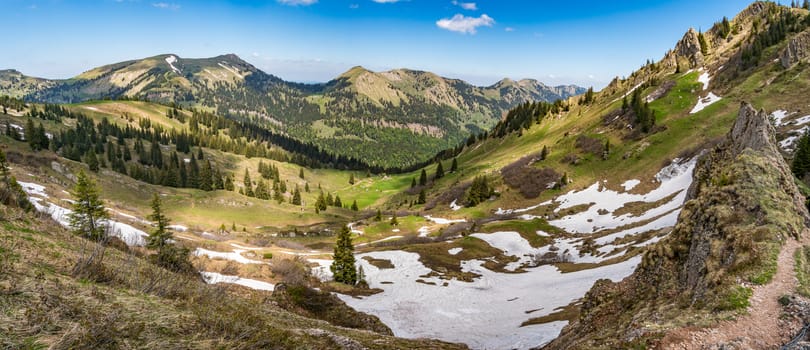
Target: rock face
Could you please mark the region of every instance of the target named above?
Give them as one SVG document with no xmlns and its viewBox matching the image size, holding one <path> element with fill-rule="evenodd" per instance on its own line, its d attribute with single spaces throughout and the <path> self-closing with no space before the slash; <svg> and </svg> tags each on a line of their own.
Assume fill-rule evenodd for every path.
<svg viewBox="0 0 810 350">
<path fill-rule="evenodd" d="M 778 250 L 787 239 L 798 237 L 810 221 L 810 217 L 789 168 L 775 146 L 774 131 L 764 111 L 757 111 L 749 104 L 743 102 L 736 122 L 722 143 L 702 156 L 694 172 L 694 180 L 676 226 L 668 236 L 644 252 L 642 261 L 634 273 L 619 283 L 599 280 L 583 299 L 579 320 L 565 327 L 558 339 L 547 345 L 548 349 L 636 348 L 657 346 L 660 339 L 670 331 L 693 324 L 712 324 L 735 313 L 741 306 L 729 302 L 740 289 L 740 282 L 765 283 L 770 279 L 767 266 L 776 262 L 770 252 Z"/>
<path fill-rule="evenodd" d="M 810 31 L 805 31 L 798 34 L 791 39 L 783 50 L 780 55 L 780 61 L 782 66 L 787 69 L 800 62 L 807 59 L 810 54 Z"/>
<path fill-rule="evenodd" d="M 702 66 L 704 62 L 704 57 L 702 53 L 698 37 L 698 33 L 692 28 L 690 28 L 681 40 L 677 44 L 673 52 L 677 60 L 680 57 L 685 58 L 689 63 L 691 68 Z"/>
</svg>

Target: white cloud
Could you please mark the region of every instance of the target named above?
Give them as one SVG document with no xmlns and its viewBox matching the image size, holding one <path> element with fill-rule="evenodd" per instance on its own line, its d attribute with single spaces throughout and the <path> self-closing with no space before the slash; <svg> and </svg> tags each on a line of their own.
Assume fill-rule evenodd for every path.
<svg viewBox="0 0 810 350">
<path fill-rule="evenodd" d="M 351 9 L 357 9 L 361 6 L 358 4 L 350 4 L 349 7 Z"/>
<path fill-rule="evenodd" d="M 153 7 L 161 9 L 176 10 L 180 9 L 180 5 L 173 3 L 159 2 L 157 3 L 153 3 L 152 5 Z"/>
<path fill-rule="evenodd" d="M 277 0 L 277 2 L 284 5 L 295 6 L 308 6 L 314 4 L 318 2 L 318 0 Z"/>
<path fill-rule="evenodd" d="M 506 27 L 504 30 L 507 32 L 511 32 L 515 31 L 515 28 L 511 27 Z"/>
<path fill-rule="evenodd" d="M 377 3 L 395 3 L 400 1 L 402 0 L 371 0 Z"/>
<path fill-rule="evenodd" d="M 472 2 L 467 3 L 463 2 L 459 2 L 455 0 L 451 2 L 454 5 L 459 6 L 464 9 L 467 10 L 474 11 L 478 10 L 476 3 Z"/>
<path fill-rule="evenodd" d="M 440 28 L 465 34 L 475 34 L 477 27 L 486 26 L 490 27 L 495 23 L 494 19 L 483 13 L 480 17 L 468 17 L 460 14 L 457 14 L 450 18 L 439 19 L 435 24 Z"/>
</svg>

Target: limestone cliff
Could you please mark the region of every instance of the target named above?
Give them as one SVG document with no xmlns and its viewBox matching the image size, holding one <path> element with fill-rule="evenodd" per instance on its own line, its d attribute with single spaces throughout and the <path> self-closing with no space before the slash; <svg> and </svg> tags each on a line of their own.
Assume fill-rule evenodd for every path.
<svg viewBox="0 0 810 350">
<path fill-rule="evenodd" d="M 805 31 L 798 34 L 791 39 L 782 51 L 780 55 L 780 62 L 783 67 L 787 69 L 800 62 L 807 59 L 810 54 L 810 31 Z"/>
</svg>

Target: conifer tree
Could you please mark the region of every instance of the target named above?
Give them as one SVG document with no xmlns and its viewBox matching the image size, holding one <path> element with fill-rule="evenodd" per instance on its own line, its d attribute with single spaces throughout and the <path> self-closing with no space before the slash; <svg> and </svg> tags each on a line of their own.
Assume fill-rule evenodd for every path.
<svg viewBox="0 0 810 350">
<path fill-rule="evenodd" d="M 700 32 L 699 30 L 698 39 L 699 43 L 701 51 L 701 52 L 704 56 L 708 54 L 708 50 L 709 48 L 704 35 L 701 30 Z"/>
<path fill-rule="evenodd" d="M 297 186 L 296 187 L 294 191 L 292 199 L 291 204 L 296 205 L 301 205 L 301 194 Z"/>
<path fill-rule="evenodd" d="M 300 179 L 304 179 L 305 177 L 304 173 L 304 169 L 302 168 L 300 168 L 299 173 L 299 177 Z"/>
<path fill-rule="evenodd" d="M 168 218 L 163 214 L 162 205 L 159 194 L 154 192 L 151 204 L 152 212 L 147 218 L 154 223 L 154 229 L 149 234 L 147 245 L 147 248 L 154 249 L 163 249 L 169 242 L 172 238 L 172 234 L 168 226 L 170 222 Z"/>
<path fill-rule="evenodd" d="M 69 220 L 70 226 L 74 233 L 95 241 L 100 241 L 104 240 L 106 225 L 102 222 L 110 217 L 102 201 L 99 196 L 99 190 L 95 182 L 86 175 L 81 169 L 77 175 L 77 182 L 73 189 L 72 194 L 76 199 L 72 206 L 73 212 L 69 214 Z"/>
<path fill-rule="evenodd" d="M 358 204 L 357 206 L 357 202 L 358 201 L 354 200 L 351 206 L 351 210 L 356 211 L 360 210 L 359 209 Z"/>
<path fill-rule="evenodd" d="M 414 178 L 412 178 L 411 186 L 409 187 L 414 188 L 416 185 L 416 179 Z"/>
<path fill-rule="evenodd" d="M 334 206 L 340 208 L 342 208 L 343 207 L 342 202 L 339 196 L 336 193 L 334 201 Z"/>
<path fill-rule="evenodd" d="M 333 274 L 335 281 L 349 285 L 354 285 L 357 281 L 357 273 L 355 265 L 355 259 L 353 254 L 354 248 L 351 241 L 351 234 L 348 226 L 344 225 L 338 233 L 337 239 L 334 250 L 334 259 L 330 269 Z"/>
<path fill-rule="evenodd" d="M 353 173 L 350 173 L 349 183 L 350 185 L 354 185 L 355 184 L 355 180 L 354 175 Z"/>
<path fill-rule="evenodd" d="M 382 220 L 382 214 L 380 209 L 377 209 L 377 211 L 375 217 L 375 221 L 379 221 L 378 222 Z"/>
<path fill-rule="evenodd" d="M 417 204 L 425 204 L 426 202 L 426 194 L 424 188 L 420 190 L 417 201 Z"/>
<path fill-rule="evenodd" d="M 435 175 L 435 179 L 439 179 L 443 177 L 444 177 L 444 170 L 441 161 L 439 161 L 438 163 L 437 161 L 437 166 Z"/>
<path fill-rule="evenodd" d="M 425 169 L 423 168 L 420 175 L 420 179 L 419 182 L 420 186 L 425 186 L 427 183 L 427 175 Z"/>
<path fill-rule="evenodd" d="M 247 170 L 246 168 L 243 182 L 245 195 L 249 197 L 254 197 L 253 187 L 248 168 Z"/>
<path fill-rule="evenodd" d="M 547 158 L 548 154 L 548 149 L 546 145 L 544 145 L 541 151 L 540 156 L 540 160 L 544 160 Z"/>
<path fill-rule="evenodd" d="M 94 172 L 98 172 L 100 168 L 100 164 L 97 157 L 95 153 L 92 149 L 88 149 L 88 150 L 84 158 L 84 162 L 88 165 L 89 169 Z"/>
<path fill-rule="evenodd" d="M 458 168 L 457 158 L 454 157 L 451 164 L 450 172 L 455 172 L 459 169 Z"/>
<path fill-rule="evenodd" d="M 398 226 L 397 214 L 395 210 L 390 221 L 390 225 L 394 226 Z"/>
</svg>

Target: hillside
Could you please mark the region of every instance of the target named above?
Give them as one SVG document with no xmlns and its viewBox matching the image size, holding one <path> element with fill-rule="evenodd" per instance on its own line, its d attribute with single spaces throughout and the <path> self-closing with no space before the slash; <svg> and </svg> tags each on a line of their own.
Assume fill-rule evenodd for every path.
<svg viewBox="0 0 810 350">
<path fill-rule="evenodd" d="M 152 193 L 160 193 L 180 244 L 192 250 L 191 262 L 210 284 L 239 284 L 258 290 L 292 285 L 293 294 L 273 296 L 280 308 L 338 324 L 347 320 L 312 311 L 322 304 L 315 287 L 364 315 L 353 314 L 404 339 L 432 338 L 480 349 L 707 347 L 759 348 L 780 346 L 794 336 L 810 315 L 806 195 L 810 193 L 810 138 L 805 136 L 810 120 L 806 108 L 810 77 L 810 11 L 757 1 L 731 19 L 724 18 L 704 33 L 691 28 L 659 61 L 648 61 L 627 78 L 615 78 L 604 90 L 552 102 L 519 103 L 483 133 L 443 152 L 425 167 L 389 174 L 343 169 L 351 161 L 329 157 L 264 128 L 236 121 L 217 109 L 202 110 L 143 101 L 108 100 L 56 105 L 0 99 L 8 107 L 0 116 L 1 143 L 24 190 L 54 222 L 43 221 L 34 231 L 63 225 L 76 175 L 82 169 L 98 182 L 121 236 L 135 252 L 153 224 L 146 220 Z M 498 89 L 501 102 L 533 96 L 539 82 L 505 80 L 486 88 L 469 87 L 470 94 L 452 92 L 463 83 L 416 71 L 372 72 L 357 66 L 326 85 L 284 85 L 331 110 L 351 111 L 352 101 L 361 101 L 371 109 L 401 108 L 416 123 L 422 111 L 410 104 L 428 95 L 431 105 L 467 105 L 478 109 Z M 351 287 L 334 281 L 331 269 L 337 234 L 345 224 L 351 235 L 358 270 L 366 283 Z M 324 119 L 312 122 L 329 143 L 345 137 Z M 384 337 L 390 348 L 433 346 Z M 363 337 L 347 331 L 341 334 L 371 348 Z M 183 72 L 192 70 L 179 59 L 171 64 Z M 120 68 L 88 73 L 88 79 Z M 285 84 L 267 77 L 266 84 Z"/>
<path fill-rule="evenodd" d="M 203 109 L 240 120 L 248 120 L 255 124 L 315 145 L 332 154 L 360 160 L 369 166 L 394 168 L 411 166 L 425 161 L 443 149 L 454 147 L 472 134 L 482 133 L 492 127 L 506 110 L 524 102 L 537 100 L 552 101 L 582 93 L 584 89 L 574 86 L 549 87 L 532 80 L 516 82 L 505 80 L 489 87 L 477 87 L 460 80 L 443 78 L 432 73 L 402 69 L 376 73 L 357 66 L 326 84 L 308 85 L 288 82 L 263 72 L 233 54 L 203 59 L 189 59 L 170 54 L 113 64 L 92 69 L 68 80 L 49 80 L 27 77 L 17 73 L 0 74 L 0 93 L 36 102 L 59 103 L 73 103 L 103 99 L 141 99 Z"/>
</svg>

